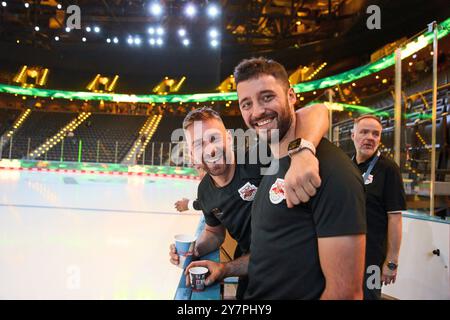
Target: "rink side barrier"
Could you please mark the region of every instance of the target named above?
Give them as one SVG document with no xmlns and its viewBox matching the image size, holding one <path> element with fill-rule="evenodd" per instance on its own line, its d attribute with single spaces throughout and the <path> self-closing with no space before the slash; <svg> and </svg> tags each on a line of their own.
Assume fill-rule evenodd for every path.
<svg viewBox="0 0 450 320">
<path fill-rule="evenodd" d="M 186 286 L 186 279 L 184 275 L 184 269 L 180 278 L 178 287 L 175 294 L 174 300 L 221 300 L 221 287 L 220 283 L 216 283 L 210 286 L 206 287 L 204 291 L 198 292 L 192 291 L 191 288 Z M 216 250 L 200 258 L 200 260 L 209 260 L 213 261 L 218 262 L 220 261 L 219 250 Z M 204 215 L 202 215 L 195 235 L 197 239 L 205 227 Z M 187 266 L 189 263 L 187 261 Z"/>
<path fill-rule="evenodd" d="M 197 172 L 194 168 L 186 167 L 153 166 L 149 165 L 136 165 L 132 166 L 120 164 L 83 163 L 73 162 L 45 161 L 23 160 L 16 160 L 2 159 L 0 162 L 0 170 L 16 170 L 40 172 L 53 172 L 70 173 L 110 175 L 146 176 L 154 177 L 175 178 L 195 180 L 199 179 Z"/>
</svg>

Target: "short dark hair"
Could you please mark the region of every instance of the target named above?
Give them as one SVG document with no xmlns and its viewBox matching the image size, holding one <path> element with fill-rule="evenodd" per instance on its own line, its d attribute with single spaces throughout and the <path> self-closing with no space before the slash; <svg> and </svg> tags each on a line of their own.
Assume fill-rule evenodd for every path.
<svg viewBox="0 0 450 320">
<path fill-rule="evenodd" d="M 283 65 L 273 60 L 262 57 L 256 58 L 246 59 L 242 61 L 235 67 L 234 71 L 234 75 L 236 86 L 241 82 L 251 79 L 255 79 L 263 75 L 270 75 L 283 84 L 288 89 L 290 86 L 288 75 L 286 70 Z"/>
<path fill-rule="evenodd" d="M 203 107 L 201 108 L 195 109 L 189 112 L 186 116 L 183 121 L 183 129 L 185 130 L 196 121 L 202 121 L 211 119 L 215 119 L 218 120 L 223 123 L 223 121 L 218 112 L 209 107 Z"/>
</svg>

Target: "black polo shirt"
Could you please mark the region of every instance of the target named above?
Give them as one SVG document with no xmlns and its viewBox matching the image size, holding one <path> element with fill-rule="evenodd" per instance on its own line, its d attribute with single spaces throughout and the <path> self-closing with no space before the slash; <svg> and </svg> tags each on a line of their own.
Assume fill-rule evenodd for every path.
<svg viewBox="0 0 450 320">
<path fill-rule="evenodd" d="M 406 204 L 404 187 L 399 168 L 395 162 L 387 158 L 381 154 L 378 160 L 373 168 L 365 185 L 366 193 L 367 234 L 366 243 L 366 265 L 380 265 L 386 260 L 388 215 L 391 212 L 398 212 L 406 209 Z M 371 158 L 364 162 L 357 165 L 362 175 L 364 175 L 376 153 Z M 356 156 L 353 159 L 356 165 Z"/>
<path fill-rule="evenodd" d="M 290 156 L 279 159 L 279 169 L 276 174 L 263 176 L 252 209 L 252 232 L 249 268 L 249 284 L 245 297 L 249 299 L 319 299 L 325 287 L 325 279 L 321 269 L 318 248 L 318 238 L 360 234 L 366 233 L 365 198 L 361 175 L 348 157 L 338 148 L 323 138 L 316 150 L 322 183 L 315 196 L 308 202 L 288 209 L 285 200 L 281 200 L 283 179 L 290 165 Z"/>
<path fill-rule="evenodd" d="M 232 180 L 227 186 L 217 188 L 209 174 L 205 175 L 198 188 L 198 200 L 203 211 L 205 219 L 205 223 L 210 226 L 215 226 L 222 224 L 237 242 L 242 253 L 249 252 L 251 231 L 251 208 L 256 192 L 261 180 L 261 165 L 257 164 L 236 164 L 236 169 Z"/>
</svg>

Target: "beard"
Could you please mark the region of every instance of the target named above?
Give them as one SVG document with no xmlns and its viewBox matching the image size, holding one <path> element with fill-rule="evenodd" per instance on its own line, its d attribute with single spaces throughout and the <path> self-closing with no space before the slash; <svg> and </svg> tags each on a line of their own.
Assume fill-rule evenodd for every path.
<svg viewBox="0 0 450 320">
<path fill-rule="evenodd" d="M 251 118 L 250 121 L 251 128 L 255 129 L 257 131 L 258 137 L 270 143 L 276 143 L 282 140 L 288 131 L 291 125 L 292 121 L 292 116 L 290 112 L 289 102 L 286 97 L 285 105 L 281 109 L 280 113 L 273 111 L 267 111 L 262 115 L 257 118 Z M 269 129 L 258 129 L 257 122 L 268 118 L 274 118 L 275 128 Z M 274 141 L 275 135 L 275 130 L 278 130 L 278 141 Z"/>
<path fill-rule="evenodd" d="M 230 170 L 231 166 L 226 156 L 225 150 L 218 150 L 214 156 L 204 154 L 202 158 L 202 166 L 206 173 L 212 176 L 219 176 L 223 175 Z"/>
</svg>

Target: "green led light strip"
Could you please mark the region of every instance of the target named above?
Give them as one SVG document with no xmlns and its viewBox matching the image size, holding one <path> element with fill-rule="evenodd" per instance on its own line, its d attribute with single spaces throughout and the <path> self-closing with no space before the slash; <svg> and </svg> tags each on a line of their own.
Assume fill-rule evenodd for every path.
<svg viewBox="0 0 450 320">
<path fill-rule="evenodd" d="M 104 101 L 136 103 L 186 103 L 216 101 L 224 101 L 237 100 L 237 96 L 236 92 L 226 93 L 209 93 L 178 95 L 140 95 L 97 93 L 55 90 L 31 88 L 24 88 L 10 85 L 0 84 L 0 92 L 3 93 L 50 98 L 63 99 L 70 99 L 94 101 Z M 394 53 L 372 63 L 347 71 L 337 75 L 298 84 L 293 86 L 296 93 L 310 92 L 310 91 L 332 87 L 337 85 L 351 82 L 388 68 L 394 64 Z M 425 32 L 407 44 L 402 50 L 402 58 L 406 58 L 416 52 L 433 42 L 433 33 L 429 32 Z M 450 17 L 440 24 L 438 35 L 439 40 L 450 33 Z"/>
<path fill-rule="evenodd" d="M 380 111 L 376 109 L 364 106 L 349 104 L 334 102 L 327 102 L 315 100 L 305 105 L 308 106 L 319 103 L 324 104 L 328 107 L 333 107 L 334 106 L 338 108 L 342 108 L 342 110 L 334 110 L 338 112 L 346 110 L 347 111 L 356 111 L 362 114 L 372 114 L 379 117 L 393 117 L 394 110 L 384 111 Z M 417 113 L 409 114 L 405 113 L 404 116 L 406 119 L 410 119 L 429 120 L 432 118 L 432 114 L 422 113 Z"/>
<path fill-rule="evenodd" d="M 356 111 L 361 113 L 362 114 L 372 114 L 381 117 L 386 117 L 390 115 L 389 112 L 385 111 L 381 111 L 365 106 L 364 106 L 349 104 L 334 102 L 327 102 L 315 100 L 307 104 L 306 106 L 310 106 L 311 105 L 321 103 L 319 104 L 324 104 L 328 107 L 333 107 L 342 108 L 342 110 L 334 110 L 338 112 L 346 110 L 349 111 Z"/>
<path fill-rule="evenodd" d="M 299 93 L 301 92 L 305 92 L 332 87 L 341 84 L 349 83 L 385 69 L 395 64 L 395 54 L 393 53 L 370 64 L 359 67 L 334 76 L 327 77 L 313 81 L 297 84 L 293 86 L 295 91 Z M 425 32 L 424 34 L 417 37 L 402 48 L 402 59 L 406 58 L 417 52 L 433 42 L 433 32 Z M 450 33 L 450 18 L 441 23 L 438 33 L 438 40 L 446 36 Z"/>
</svg>

